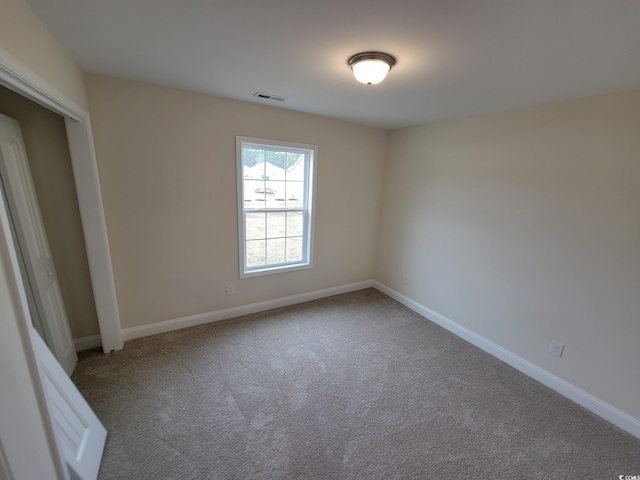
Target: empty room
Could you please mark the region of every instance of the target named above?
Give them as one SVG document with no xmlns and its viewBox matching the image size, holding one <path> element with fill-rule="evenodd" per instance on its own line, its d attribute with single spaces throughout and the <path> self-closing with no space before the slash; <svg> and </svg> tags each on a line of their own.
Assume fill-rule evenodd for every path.
<svg viewBox="0 0 640 480">
<path fill-rule="evenodd" d="M 640 61 L 640 2 L 633 0 L 548 0 L 300 1 L 2 0 L 0 4 L 0 222 L 2 334 L 0 338 L 0 479 L 442 479 L 447 478 L 640 479 Z"/>
</svg>

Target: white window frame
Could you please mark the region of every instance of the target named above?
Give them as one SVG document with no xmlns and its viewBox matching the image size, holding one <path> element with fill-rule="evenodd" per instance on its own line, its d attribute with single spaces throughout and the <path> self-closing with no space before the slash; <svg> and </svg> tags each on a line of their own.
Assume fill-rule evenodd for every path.
<svg viewBox="0 0 640 480">
<path fill-rule="evenodd" d="M 240 136 L 236 136 L 237 199 L 238 211 L 239 257 L 239 275 L 240 279 L 299 270 L 313 268 L 313 241 L 315 209 L 315 189 L 316 167 L 318 147 L 314 145 L 288 142 Z M 259 148 L 295 150 L 305 154 L 305 183 L 303 203 L 302 208 L 245 208 L 244 181 L 243 174 L 242 151 L 245 146 L 251 146 Z M 302 260 L 254 267 L 246 267 L 246 230 L 245 211 L 260 212 L 303 212 L 302 244 Z"/>
</svg>

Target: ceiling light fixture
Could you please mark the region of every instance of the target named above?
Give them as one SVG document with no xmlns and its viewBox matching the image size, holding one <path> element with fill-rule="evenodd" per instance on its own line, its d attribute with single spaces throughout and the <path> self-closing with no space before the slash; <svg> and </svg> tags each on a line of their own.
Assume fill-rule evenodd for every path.
<svg viewBox="0 0 640 480">
<path fill-rule="evenodd" d="M 352 69 L 356 79 L 361 83 L 371 85 L 379 83 L 385 78 L 390 70 L 396 63 L 396 59 L 392 56 L 388 54 L 380 52 L 364 52 L 354 55 L 348 59 L 348 64 Z"/>
</svg>

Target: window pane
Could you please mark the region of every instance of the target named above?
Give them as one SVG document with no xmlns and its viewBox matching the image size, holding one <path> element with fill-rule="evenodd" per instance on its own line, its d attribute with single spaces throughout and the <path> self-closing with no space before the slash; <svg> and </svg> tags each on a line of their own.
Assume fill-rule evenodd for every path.
<svg viewBox="0 0 640 480">
<path fill-rule="evenodd" d="M 268 264 L 281 263 L 285 261 L 285 239 L 276 239 L 274 240 L 267 240 L 267 260 L 266 260 Z"/>
<path fill-rule="evenodd" d="M 265 192 L 266 186 L 264 180 L 244 180 L 244 208 L 264 208 L 265 204 Z"/>
<path fill-rule="evenodd" d="M 302 237 L 295 237 L 293 238 L 287 238 L 286 253 L 287 261 L 302 261 Z"/>
<path fill-rule="evenodd" d="M 290 154 L 290 164 L 286 172 L 286 177 L 288 181 L 304 181 L 305 177 L 305 166 L 306 168 L 305 155 L 303 154 Z"/>
<path fill-rule="evenodd" d="M 286 227 L 288 236 L 301 236 L 303 230 L 302 226 L 303 220 L 303 216 L 302 212 L 287 212 Z"/>
<path fill-rule="evenodd" d="M 267 183 L 267 187 L 270 194 L 267 194 L 267 207 L 272 208 L 284 208 L 286 199 L 286 183 L 284 179 L 272 180 L 270 179 Z"/>
<path fill-rule="evenodd" d="M 296 163 L 302 159 L 303 159 L 304 155 L 300 153 L 289 152 L 288 155 L 286 168 L 288 172 Z"/>
<path fill-rule="evenodd" d="M 286 184 L 286 204 L 287 208 L 303 208 L 304 191 L 304 182 L 292 181 L 288 180 Z"/>
<path fill-rule="evenodd" d="M 242 148 L 242 163 L 244 167 L 243 175 L 251 171 L 250 169 L 256 165 L 264 161 L 265 152 L 263 149 L 247 148 Z"/>
<path fill-rule="evenodd" d="M 246 213 L 245 217 L 246 239 L 264 239 L 266 230 L 266 213 Z"/>
<path fill-rule="evenodd" d="M 287 151 L 275 151 L 267 150 L 265 158 L 267 162 L 283 171 L 286 167 L 287 159 Z"/>
<path fill-rule="evenodd" d="M 266 238 L 272 238 L 283 237 L 285 236 L 286 220 L 286 214 L 283 212 L 271 212 L 267 214 L 267 231 Z"/>
<path fill-rule="evenodd" d="M 265 240 L 251 240 L 246 242 L 246 263 L 247 267 L 252 267 L 264 265 L 266 264 L 265 247 Z"/>
<path fill-rule="evenodd" d="M 265 182 L 265 206 L 268 208 L 277 208 L 282 205 L 275 201 L 278 197 L 278 193 L 280 188 L 280 183 L 283 183 L 278 181 L 269 180 Z"/>
<path fill-rule="evenodd" d="M 264 167 L 259 165 L 264 165 L 264 158 L 265 154 L 264 150 L 247 148 L 244 148 L 242 152 L 242 176 L 244 180 L 263 180 L 264 171 Z M 248 190 L 245 187 L 245 199 L 248 198 L 253 200 L 253 197 L 247 197 Z"/>
</svg>

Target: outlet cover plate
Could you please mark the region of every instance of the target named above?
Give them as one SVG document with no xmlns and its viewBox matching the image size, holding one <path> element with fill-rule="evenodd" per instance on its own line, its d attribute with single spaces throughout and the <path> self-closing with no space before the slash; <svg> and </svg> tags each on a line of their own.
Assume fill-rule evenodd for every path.
<svg viewBox="0 0 640 480">
<path fill-rule="evenodd" d="M 549 352 L 554 355 L 558 357 L 561 357 L 563 353 L 564 347 L 565 345 L 557 341 L 553 340 L 549 349 Z"/>
</svg>

